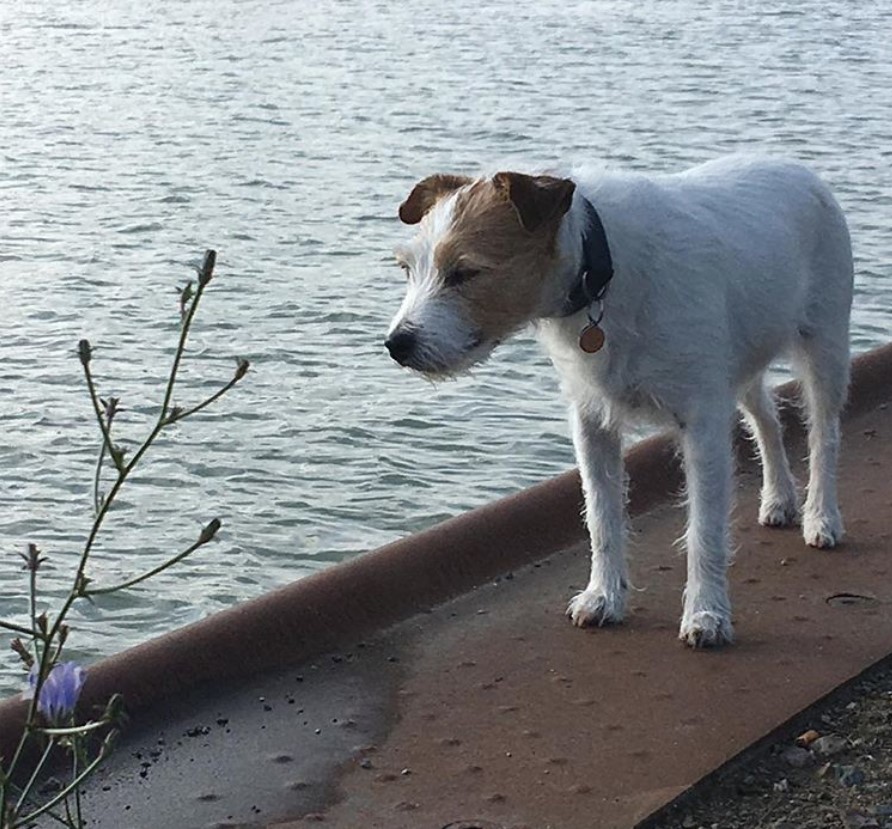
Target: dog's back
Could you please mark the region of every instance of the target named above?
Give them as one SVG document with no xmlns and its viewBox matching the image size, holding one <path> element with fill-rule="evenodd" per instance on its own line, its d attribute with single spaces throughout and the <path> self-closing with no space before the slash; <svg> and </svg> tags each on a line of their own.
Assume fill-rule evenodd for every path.
<svg viewBox="0 0 892 829">
<path fill-rule="evenodd" d="M 732 156 L 677 174 L 648 177 L 639 175 L 577 177 L 582 194 L 595 205 L 606 229 L 616 273 L 606 297 L 603 325 L 613 357 L 599 363 L 585 362 L 615 394 L 622 385 L 658 398 L 672 389 L 673 397 L 690 395 L 693 384 L 702 389 L 712 382 L 729 382 L 736 389 L 758 374 L 772 358 L 804 338 L 820 337 L 847 362 L 848 322 L 854 272 L 849 237 L 843 213 L 827 186 L 807 168 L 794 162 Z M 562 339 L 556 330 L 566 328 L 561 322 L 546 334 L 546 344 Z M 566 346 L 575 349 L 572 329 Z"/>
</svg>

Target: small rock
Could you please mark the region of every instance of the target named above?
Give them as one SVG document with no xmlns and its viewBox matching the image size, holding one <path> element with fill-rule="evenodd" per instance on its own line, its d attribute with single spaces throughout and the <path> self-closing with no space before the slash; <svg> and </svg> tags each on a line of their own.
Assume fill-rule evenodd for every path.
<svg viewBox="0 0 892 829">
<path fill-rule="evenodd" d="M 863 784 L 866 778 L 864 772 L 859 768 L 852 766 L 839 766 L 836 770 L 836 776 L 839 783 L 846 787 L 855 787 Z"/>
<path fill-rule="evenodd" d="M 38 791 L 40 794 L 47 795 L 55 793 L 59 791 L 63 788 L 61 781 L 56 777 L 52 776 L 48 778 L 39 786 Z"/>
<path fill-rule="evenodd" d="M 785 792 L 789 791 L 790 787 L 789 782 L 785 777 L 779 781 L 773 784 L 773 790 L 776 792 Z"/>
<path fill-rule="evenodd" d="M 759 790 L 759 787 L 755 776 L 751 774 L 746 774 L 740 782 L 737 788 L 739 794 L 746 794 L 755 792 Z"/>
<path fill-rule="evenodd" d="M 839 753 L 847 748 L 847 742 L 845 738 L 832 734 L 830 734 L 819 738 L 812 743 L 811 748 L 818 756 L 825 757 L 829 757 Z"/>
<path fill-rule="evenodd" d="M 691 814 L 687 814 L 682 823 L 683 829 L 695 829 L 697 823 Z"/>
<path fill-rule="evenodd" d="M 845 824 L 848 829 L 879 829 L 880 823 L 874 818 L 859 812 L 851 811 L 845 814 Z"/>
<path fill-rule="evenodd" d="M 793 768 L 800 769 L 804 768 L 813 762 L 813 755 L 805 748 L 798 746 L 793 746 L 786 748 L 782 754 L 782 760 L 789 766 Z"/>
<path fill-rule="evenodd" d="M 373 765 L 371 760 L 367 758 L 363 758 L 359 764 L 361 768 L 366 769 L 372 769 Z"/>
<path fill-rule="evenodd" d="M 811 729 L 798 736 L 795 741 L 797 746 L 805 748 L 809 747 L 812 743 L 820 737 L 820 733 L 813 729 Z"/>
</svg>

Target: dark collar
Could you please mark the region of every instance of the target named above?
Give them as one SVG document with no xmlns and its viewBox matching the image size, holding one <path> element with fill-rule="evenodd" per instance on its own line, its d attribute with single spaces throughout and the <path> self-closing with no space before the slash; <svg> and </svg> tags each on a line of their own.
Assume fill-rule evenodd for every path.
<svg viewBox="0 0 892 829">
<path fill-rule="evenodd" d="M 613 276 L 613 264 L 605 231 L 598 213 L 590 202 L 583 198 L 583 203 L 586 213 L 586 229 L 583 236 L 583 262 L 575 285 L 568 295 L 558 316 L 565 317 L 575 314 L 602 298 Z"/>
</svg>

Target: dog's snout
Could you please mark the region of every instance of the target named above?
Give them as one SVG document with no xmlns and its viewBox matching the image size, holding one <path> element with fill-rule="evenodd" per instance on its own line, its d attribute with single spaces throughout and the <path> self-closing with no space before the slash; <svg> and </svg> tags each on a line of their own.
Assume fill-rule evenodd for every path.
<svg viewBox="0 0 892 829">
<path fill-rule="evenodd" d="M 384 344 L 393 359 L 401 365 L 406 365 L 410 357 L 416 346 L 417 340 L 415 332 L 411 330 L 402 329 L 395 332 L 387 338 Z"/>
</svg>

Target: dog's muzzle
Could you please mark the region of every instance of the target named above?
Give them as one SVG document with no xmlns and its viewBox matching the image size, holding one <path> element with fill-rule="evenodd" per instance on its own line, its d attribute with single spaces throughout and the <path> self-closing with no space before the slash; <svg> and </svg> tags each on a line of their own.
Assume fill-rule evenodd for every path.
<svg viewBox="0 0 892 829">
<path fill-rule="evenodd" d="M 386 339 L 384 344 L 393 359 L 401 365 L 405 366 L 410 362 L 411 357 L 417 346 L 417 337 L 415 331 L 410 329 L 398 329 Z"/>
</svg>

